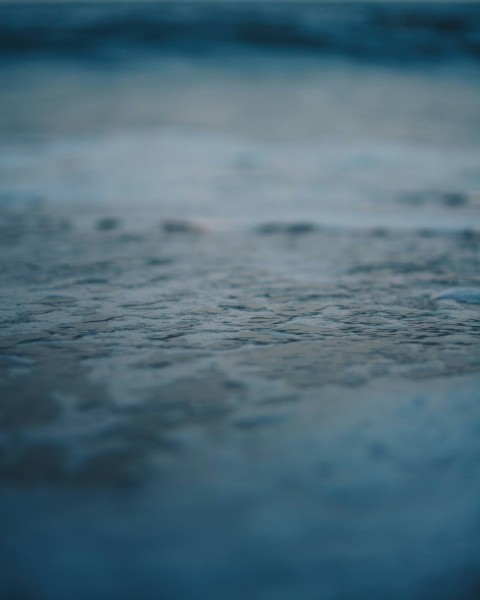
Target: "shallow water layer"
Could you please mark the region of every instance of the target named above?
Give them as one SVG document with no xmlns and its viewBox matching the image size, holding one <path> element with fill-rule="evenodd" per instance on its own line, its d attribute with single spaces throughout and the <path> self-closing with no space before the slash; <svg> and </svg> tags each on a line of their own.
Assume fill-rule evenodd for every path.
<svg viewBox="0 0 480 600">
<path fill-rule="evenodd" d="M 145 6 L 115 8 L 116 18 L 105 28 L 107 7 L 2 9 L 1 41 L 0 134 L 0 597 L 34 600 L 95 599 L 252 600 L 475 600 L 479 591 L 480 327 L 480 76 L 475 52 L 478 29 L 475 8 L 360 5 L 353 11 L 271 3 L 237 4 L 226 12 L 182 7 L 155 8 L 151 21 Z M 158 39 L 166 24 L 176 23 L 177 38 Z M 127 44 L 123 36 L 132 14 L 137 20 Z M 44 11 L 57 11 L 57 20 L 37 22 Z"/>
<path fill-rule="evenodd" d="M 133 230 L 111 217 L 88 224 L 40 206 L 18 207 L 3 208 L 1 383 L 1 442 L 2 512 L 8 516 L 0 543 L 6 568 L 0 581 L 4 593 L 32 598 L 128 598 L 133 592 L 141 598 L 292 598 L 352 598 L 474 598 L 478 584 L 479 337 L 479 234 L 470 230 L 455 232 L 322 228 L 304 224 L 271 222 L 243 231 L 214 231 L 196 221 L 161 221 Z"/>
<path fill-rule="evenodd" d="M 480 124 L 480 78 L 476 67 L 389 68 L 314 57 L 245 53 L 240 56 L 195 57 L 171 53 L 148 61 L 96 68 L 87 64 L 28 61 L 5 68 L 2 102 L 0 157 L 1 196 L 4 201 L 47 200 L 66 208 L 104 212 L 131 209 L 130 219 L 194 217 L 222 220 L 234 227 L 272 219 L 312 221 L 317 224 L 408 227 L 477 228 L 480 212 L 480 154 L 477 143 Z"/>
</svg>

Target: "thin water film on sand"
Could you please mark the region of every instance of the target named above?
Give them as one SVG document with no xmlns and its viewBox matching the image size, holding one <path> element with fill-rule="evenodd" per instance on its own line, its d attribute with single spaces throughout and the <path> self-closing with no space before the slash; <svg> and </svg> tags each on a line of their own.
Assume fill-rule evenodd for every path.
<svg viewBox="0 0 480 600">
<path fill-rule="evenodd" d="M 138 599 L 187 600 L 474 600 L 479 594 L 480 418 L 480 10 L 474 3 L 322 2 L 218 2 L 114 2 L 0 3 L 0 523 L 0 597 L 30 600 Z"/>
</svg>

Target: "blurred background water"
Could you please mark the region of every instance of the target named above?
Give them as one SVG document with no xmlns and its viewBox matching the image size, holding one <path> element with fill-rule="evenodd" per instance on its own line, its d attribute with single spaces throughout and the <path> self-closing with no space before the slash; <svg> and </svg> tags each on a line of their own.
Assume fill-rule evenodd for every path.
<svg viewBox="0 0 480 600">
<path fill-rule="evenodd" d="M 477 3 L 353 2 L 179 2 L 105 2 L 8 3 L 0 5 L 0 47 L 2 82 L 0 93 L 0 192 L 2 198 L 39 197 L 52 201 L 132 212 L 129 218 L 186 216 L 221 219 L 233 224 L 271 218 L 308 220 L 326 224 L 460 227 L 477 226 L 479 206 L 480 60 L 480 9 Z"/>
</svg>

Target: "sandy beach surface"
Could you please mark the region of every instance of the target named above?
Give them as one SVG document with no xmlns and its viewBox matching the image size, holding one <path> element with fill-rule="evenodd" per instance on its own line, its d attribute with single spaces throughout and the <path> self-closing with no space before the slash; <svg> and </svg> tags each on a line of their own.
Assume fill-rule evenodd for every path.
<svg viewBox="0 0 480 600">
<path fill-rule="evenodd" d="M 480 68 L 474 60 L 392 63 L 263 48 L 196 53 L 171 48 L 161 54 L 88 59 L 28 56 L 3 59 L 0 122 L 0 596 L 8 600 L 158 599 L 163 600 L 475 600 L 480 589 L 480 107 Z"/>
</svg>

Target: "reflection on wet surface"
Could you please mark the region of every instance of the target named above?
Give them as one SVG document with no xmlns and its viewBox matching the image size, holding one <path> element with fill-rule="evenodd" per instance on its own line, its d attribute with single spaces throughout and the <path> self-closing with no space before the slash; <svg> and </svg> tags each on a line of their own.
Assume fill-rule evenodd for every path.
<svg viewBox="0 0 480 600">
<path fill-rule="evenodd" d="M 187 600 L 474 600 L 479 588 L 480 320 L 480 112 L 475 9 L 464 7 L 358 7 L 347 14 L 341 9 L 253 8 L 246 3 L 226 12 L 155 8 L 153 17 L 139 5 L 115 9 L 116 20 L 105 30 L 106 7 L 66 10 L 60 20 L 36 27 L 33 8 L 1 25 L 0 171 L 0 597 L 33 600 L 138 599 Z M 168 17 L 177 23 L 178 38 L 153 41 L 148 35 Z M 130 15 L 137 15 L 131 39 L 121 46 Z M 95 41 L 88 53 L 80 42 Z M 219 32 L 211 23 L 229 25 Z"/>
<path fill-rule="evenodd" d="M 193 221 L 153 221 L 150 227 L 125 228 L 123 218 L 105 216 L 88 224 L 41 206 L 2 209 L 1 297 L 2 301 L 0 474 L 12 518 L 2 545 L 14 564 L 1 585 L 18 590 L 18 565 L 40 574 L 21 586 L 27 597 L 60 598 L 73 592 L 68 580 L 58 579 L 60 556 L 75 551 L 66 570 L 74 581 L 77 556 L 106 568 L 104 559 L 96 555 L 106 543 L 108 560 L 126 565 L 122 575 L 96 575 L 72 598 L 97 593 L 101 583 L 107 598 L 121 593 L 117 586 L 133 581 L 145 598 L 152 592 L 173 597 L 226 597 L 217 579 L 226 580 L 231 599 L 263 590 L 272 597 L 310 597 L 312 588 L 332 589 L 335 598 L 349 597 L 354 587 L 371 598 L 376 585 L 396 596 L 434 590 L 442 598 L 473 597 L 477 531 L 472 525 L 477 504 L 479 325 L 479 234 L 473 230 L 448 231 L 332 228 L 298 222 L 268 222 L 249 229 L 212 230 Z M 443 554 L 432 559 L 428 551 L 439 535 Z M 405 579 L 403 557 L 406 551 L 416 562 Z M 36 541 L 28 541 L 38 522 L 46 524 Z M 11 546 L 18 534 L 28 555 Z M 362 573 L 373 567 L 380 569 L 371 580 Z M 185 568 L 191 575 L 191 587 L 182 580 Z M 90 526 L 108 522 L 87 535 Z"/>
<path fill-rule="evenodd" d="M 217 577 L 225 578 L 232 598 L 241 598 L 239 577 L 254 596 L 261 588 L 286 599 L 293 589 L 306 599 L 315 585 L 335 589 L 335 597 L 347 597 L 354 586 L 372 595 L 371 581 L 357 569 L 379 567 L 373 581 L 395 597 L 432 587 L 446 596 L 444 584 L 468 598 L 473 584 L 475 529 L 466 534 L 475 510 L 478 447 L 479 293 L 479 234 L 471 230 L 454 232 L 375 230 L 308 227 L 301 223 L 267 223 L 246 231 L 213 231 L 160 221 L 126 234 L 121 217 L 94 220 L 89 228 L 37 204 L 26 209 L 3 207 L 2 265 L 1 412 L 1 479 L 14 502 L 26 502 L 12 491 L 32 485 L 36 508 L 12 512 L 16 528 L 28 532 L 40 513 L 50 529 L 55 513 L 62 520 L 50 542 L 39 536 L 51 551 L 38 567 L 53 575 L 72 534 L 80 556 L 120 538 L 129 546 L 109 552 L 112 561 L 128 561 L 130 575 L 105 577 L 106 596 L 113 597 L 120 582 L 134 580 L 141 590 L 181 597 L 225 596 Z M 37 577 L 41 598 L 60 597 L 71 590 L 68 581 L 47 582 Z M 107 520 L 88 542 L 82 529 L 86 510 L 93 511 L 88 518 Z M 418 565 L 405 580 L 399 561 L 410 544 Z M 426 551 L 438 534 L 450 549 L 434 559 Z M 285 542 L 296 554 L 281 577 L 277 573 L 287 561 Z M 192 569 L 192 584 L 200 593 L 181 581 L 183 569 Z M 13 569 L 2 585 L 19 586 Z M 456 535 L 445 526 L 456 510 Z M 148 571 L 152 559 L 165 577 Z M 112 504 L 107 518 L 100 493 Z M 16 555 L 7 533 L 6 553 Z M 340 586 L 331 569 L 349 581 Z M 26 542 L 29 550 L 36 554 L 37 542 Z M 365 547 L 376 530 L 374 546 Z M 255 547 L 259 561 L 248 558 Z M 420 537 L 413 522 L 421 521 Z M 429 522 L 432 502 L 436 516 Z M 385 563 L 386 552 L 396 564 Z M 460 566 L 451 566 L 453 553 Z M 402 530 L 403 541 L 393 543 Z"/>
</svg>

